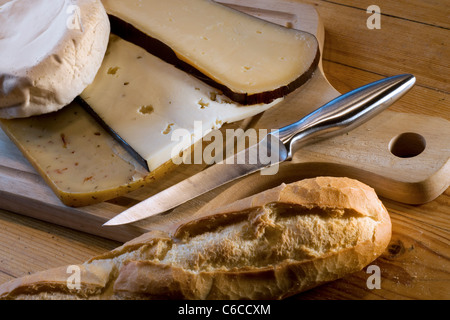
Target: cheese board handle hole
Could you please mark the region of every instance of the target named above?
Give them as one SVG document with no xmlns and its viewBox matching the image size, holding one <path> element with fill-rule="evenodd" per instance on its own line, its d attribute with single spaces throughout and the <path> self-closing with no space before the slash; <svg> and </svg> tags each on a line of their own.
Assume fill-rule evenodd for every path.
<svg viewBox="0 0 450 320">
<path fill-rule="evenodd" d="M 417 133 L 411 132 L 407 132 L 400 134 L 395 137 L 390 141 L 389 145 L 389 149 L 392 154 L 398 157 L 403 158 L 411 158 L 419 155 L 425 150 L 426 146 L 426 142 L 425 138 L 421 135 Z"/>
</svg>

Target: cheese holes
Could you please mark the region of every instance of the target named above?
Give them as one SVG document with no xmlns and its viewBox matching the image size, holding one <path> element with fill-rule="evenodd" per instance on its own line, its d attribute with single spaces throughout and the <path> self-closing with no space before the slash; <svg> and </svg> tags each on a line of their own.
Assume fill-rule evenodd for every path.
<svg viewBox="0 0 450 320">
<path fill-rule="evenodd" d="M 107 74 L 114 75 L 116 74 L 119 68 L 120 67 L 110 67 L 107 72 Z"/>
<path fill-rule="evenodd" d="M 152 114 L 154 111 L 154 107 L 151 105 L 143 105 L 145 106 L 141 106 L 138 111 L 140 114 L 147 115 Z"/>
<path fill-rule="evenodd" d="M 169 123 L 171 124 L 168 124 L 166 128 L 162 133 L 165 135 L 169 134 L 171 132 L 172 128 L 173 125 L 174 127 L 174 123 Z"/>
<path fill-rule="evenodd" d="M 203 99 L 200 99 L 197 103 L 200 107 L 200 109 L 203 109 L 209 106 L 209 102 L 204 102 Z"/>
</svg>

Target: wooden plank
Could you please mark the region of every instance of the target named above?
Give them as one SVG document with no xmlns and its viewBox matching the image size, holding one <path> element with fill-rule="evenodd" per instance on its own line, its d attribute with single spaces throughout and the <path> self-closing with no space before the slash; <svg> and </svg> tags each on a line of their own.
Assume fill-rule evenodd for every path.
<svg viewBox="0 0 450 320">
<path fill-rule="evenodd" d="M 426 87 L 416 84 L 409 93 L 388 109 L 395 111 L 435 116 L 450 120 L 450 94 L 445 92 Z M 370 82 L 378 80 L 387 76 L 387 74 L 378 74 L 331 61 L 325 60 L 323 64 L 324 71 L 332 86 L 342 93 L 349 91 Z"/>
<path fill-rule="evenodd" d="M 374 5 L 379 5 L 382 15 L 394 17 L 399 19 L 408 20 L 423 24 L 450 29 L 450 7 L 448 3 L 445 6 L 445 1 L 437 0 L 429 0 L 425 1 L 421 0 L 408 0 L 386 1 L 360 0 L 356 1 L 352 0 L 323 0 L 321 1 L 357 8 L 366 11 L 369 6 Z"/>
<path fill-rule="evenodd" d="M 86 260 L 94 256 L 118 247 L 120 243 L 59 226 L 23 216 L 14 214 L 0 209 L 0 284 L 11 279 L 54 267 L 69 264 L 76 264 Z"/>
<path fill-rule="evenodd" d="M 324 59 L 380 74 L 391 75 L 405 73 L 412 73 L 417 77 L 419 85 L 443 91 L 450 92 L 450 83 L 447 78 L 450 73 L 450 66 L 448 58 L 450 54 L 450 48 L 448 44 L 449 30 L 428 25 L 419 24 L 412 21 L 399 19 L 388 16 L 382 16 L 381 29 L 369 30 L 366 25 L 366 21 L 369 15 L 364 11 L 357 8 L 341 5 L 336 3 L 317 0 L 305 0 L 306 3 L 314 4 L 320 16 L 324 22 L 325 30 L 325 44 Z M 342 24 L 342 19 L 347 20 Z"/>
</svg>

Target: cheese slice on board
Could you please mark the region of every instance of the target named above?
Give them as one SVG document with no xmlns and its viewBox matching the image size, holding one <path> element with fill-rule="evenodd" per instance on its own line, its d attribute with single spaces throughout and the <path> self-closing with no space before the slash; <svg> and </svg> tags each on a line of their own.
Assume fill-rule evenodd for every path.
<svg viewBox="0 0 450 320">
<path fill-rule="evenodd" d="M 107 46 L 110 29 L 108 17 L 100 0 L 2 0 L 0 4 L 0 118 L 9 118 L 26 117 L 56 111 L 70 103 L 94 78 L 97 71 L 100 66 Z"/>
<path fill-rule="evenodd" d="M 139 188 L 155 179 L 167 167 L 163 167 L 158 171 L 150 174 L 131 157 L 116 140 L 111 137 L 81 106 L 74 102 L 59 111 L 43 115 L 24 118 L 10 119 L 0 119 L 0 125 L 3 130 L 16 145 L 63 203 L 69 206 L 78 207 L 100 202 L 114 198 Z"/>
<path fill-rule="evenodd" d="M 303 84 L 311 77 L 319 62 L 319 46 L 315 37 L 307 32 L 291 29 L 256 18 L 209 0 L 102 0 L 110 17 L 112 32 L 127 40 L 136 44 L 177 67 L 190 73 L 222 91 L 226 96 L 239 103 L 247 105 L 259 103 L 268 103 L 291 92 Z"/>
<path fill-rule="evenodd" d="M 151 172 L 168 161 L 181 151 L 187 149 L 213 130 L 219 129 L 223 124 L 246 119 L 266 110 L 282 100 L 278 99 L 269 104 L 261 104 L 244 107 L 230 100 L 214 88 L 152 55 L 145 50 L 112 34 L 104 61 L 93 83 L 86 88 L 80 96 L 95 112 L 98 116 L 124 140 L 147 162 Z"/>
</svg>

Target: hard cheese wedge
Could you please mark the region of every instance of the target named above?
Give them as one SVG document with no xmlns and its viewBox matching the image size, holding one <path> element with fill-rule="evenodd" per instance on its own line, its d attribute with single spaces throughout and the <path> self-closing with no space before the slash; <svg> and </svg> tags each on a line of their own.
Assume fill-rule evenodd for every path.
<svg viewBox="0 0 450 320">
<path fill-rule="evenodd" d="M 308 80 L 319 63 L 319 47 L 316 38 L 311 34 L 277 25 L 234 10 L 210 0 L 102 0 L 110 17 L 112 32 L 131 42 L 135 43 L 168 62 L 194 75 L 220 90 L 231 99 L 242 104 L 268 103 L 291 92 Z"/>
<path fill-rule="evenodd" d="M 82 206 L 100 202 L 119 196 L 143 186 L 157 177 L 159 173 L 163 173 L 169 167 L 162 167 L 156 172 L 149 173 L 143 168 L 78 104 L 74 103 L 54 113 L 26 118 L 6 120 L 0 119 L 1 128 L 19 148 L 25 156 L 46 181 L 63 203 L 70 206 Z"/>
<path fill-rule="evenodd" d="M 156 169 L 212 131 L 219 128 L 225 123 L 235 122 L 253 116 L 266 110 L 282 100 L 278 99 L 269 104 L 261 104 L 244 107 L 229 100 L 212 87 L 152 55 L 143 49 L 112 34 L 104 61 L 93 83 L 84 90 L 81 97 L 95 112 L 98 116 L 135 150 L 146 161 L 151 172 Z"/>
</svg>

